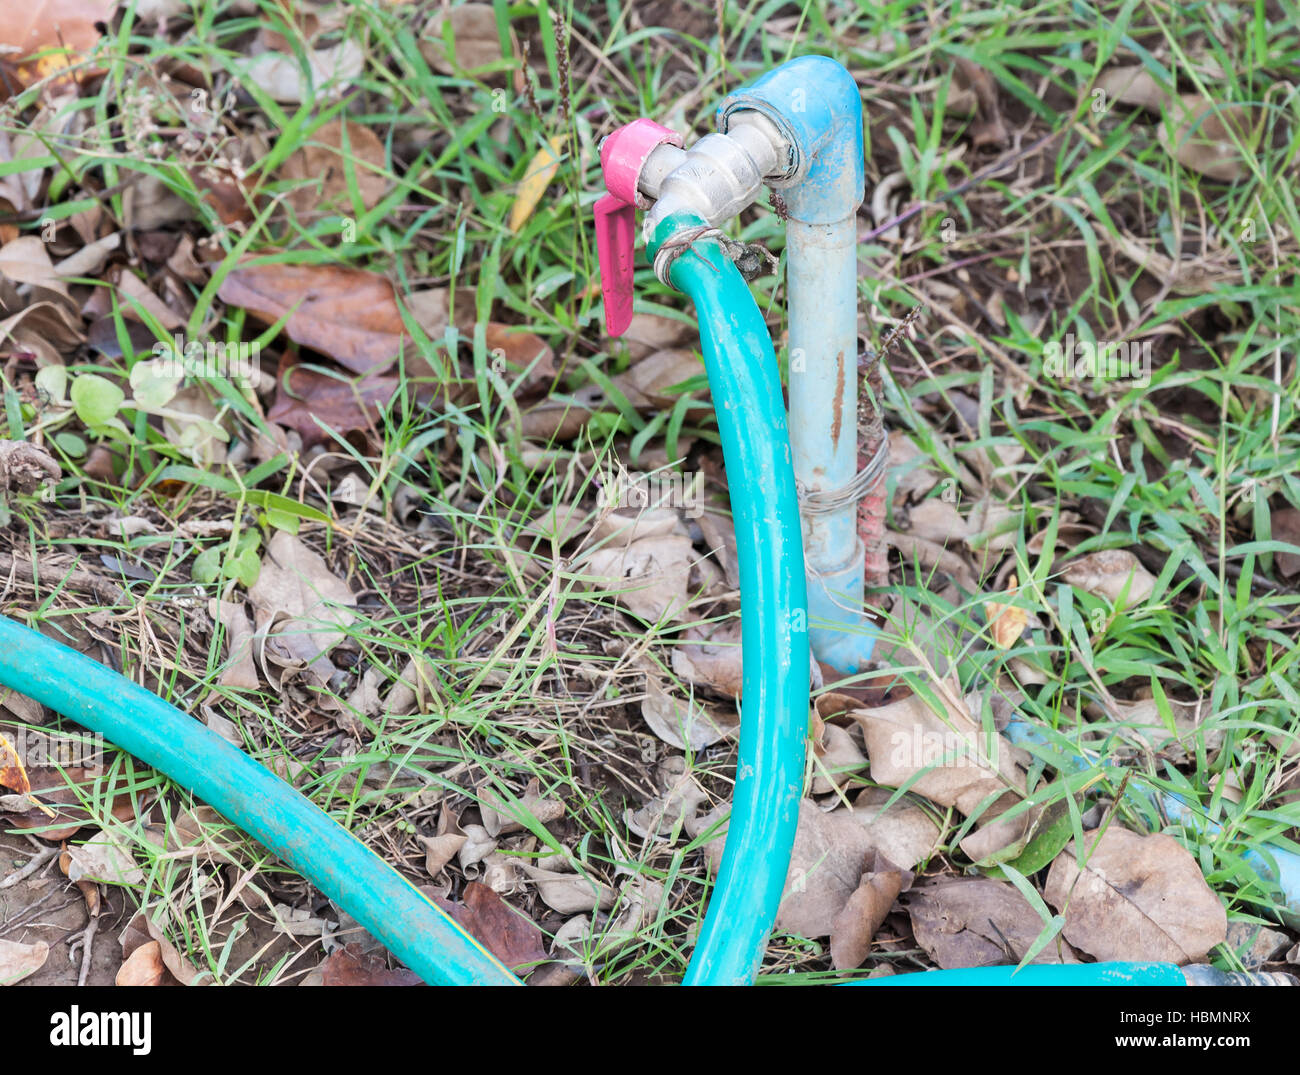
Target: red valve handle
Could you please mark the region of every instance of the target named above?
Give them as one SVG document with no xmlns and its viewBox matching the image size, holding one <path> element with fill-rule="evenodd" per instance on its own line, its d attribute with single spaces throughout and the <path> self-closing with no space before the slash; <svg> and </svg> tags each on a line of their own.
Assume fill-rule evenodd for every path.
<svg viewBox="0 0 1300 1075">
<path fill-rule="evenodd" d="M 603 177 L 609 193 L 599 199 L 594 207 L 598 258 L 608 335 L 618 336 L 625 332 L 631 322 L 633 305 L 633 263 L 635 243 L 635 208 L 648 208 L 649 202 L 638 190 L 639 179 L 646 160 L 658 146 L 665 143 L 681 147 L 683 139 L 675 132 L 651 120 L 643 118 L 619 128 L 604 139 L 600 148 Z"/>
</svg>

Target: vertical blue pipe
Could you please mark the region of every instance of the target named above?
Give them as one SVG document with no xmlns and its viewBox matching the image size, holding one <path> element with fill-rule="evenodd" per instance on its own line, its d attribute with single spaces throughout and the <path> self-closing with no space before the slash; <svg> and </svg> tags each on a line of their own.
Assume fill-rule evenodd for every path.
<svg viewBox="0 0 1300 1075">
<path fill-rule="evenodd" d="M 742 715 L 735 788 L 724 852 L 702 928 L 685 979 L 685 985 L 740 985 L 754 982 L 780 902 L 791 857 L 802 791 L 809 708 L 809 649 L 801 535 L 785 415 L 772 342 L 756 303 L 740 273 L 714 241 L 700 241 L 676 258 L 667 272 L 670 283 L 689 296 L 695 306 L 728 475 L 740 578 L 743 664 Z M 661 222 L 648 243 L 651 259 L 676 231 L 704 223 L 692 214 L 676 214 Z"/>
<path fill-rule="evenodd" d="M 856 270 L 856 226 L 854 217 L 827 224 L 799 222 L 792 216 L 787 226 L 790 367 L 789 415 L 796 478 L 810 491 L 833 491 L 844 487 L 856 474 L 858 462 L 857 408 L 858 404 Z M 865 551 L 857 533 L 856 502 L 832 514 L 807 516 L 804 520 L 806 566 L 812 645 L 819 659 L 843 672 L 852 673 L 870 656 L 875 640 L 862 623 Z"/>
<path fill-rule="evenodd" d="M 768 181 L 783 192 L 788 215 L 787 228 L 790 368 L 789 383 L 790 435 L 796 477 L 808 491 L 834 492 L 846 486 L 857 472 L 858 343 L 856 214 L 864 196 L 864 154 L 861 99 L 857 84 L 842 65 L 826 57 L 811 56 L 792 60 L 725 98 L 717 113 L 718 129 L 725 133 L 732 116 L 744 110 L 757 110 L 775 123 L 793 150 L 787 174 Z M 842 671 L 853 672 L 871 655 L 874 639 L 862 613 L 864 550 L 857 534 L 856 503 L 829 514 L 807 516 L 803 521 L 812 647 L 818 659 Z"/>
</svg>

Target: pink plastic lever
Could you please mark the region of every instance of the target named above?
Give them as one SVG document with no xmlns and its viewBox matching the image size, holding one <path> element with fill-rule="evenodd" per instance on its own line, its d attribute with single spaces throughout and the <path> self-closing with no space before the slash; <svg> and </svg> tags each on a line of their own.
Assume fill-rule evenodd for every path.
<svg viewBox="0 0 1300 1075">
<path fill-rule="evenodd" d="M 633 296 L 633 261 L 635 242 L 635 207 L 648 208 L 649 202 L 638 190 L 639 178 L 647 157 L 664 142 L 681 148 L 683 139 L 675 132 L 651 120 L 641 118 L 614 131 L 600 144 L 602 171 L 608 193 L 597 201 L 595 208 L 597 248 L 608 335 L 619 336 L 626 330 L 632 318 Z"/>
</svg>

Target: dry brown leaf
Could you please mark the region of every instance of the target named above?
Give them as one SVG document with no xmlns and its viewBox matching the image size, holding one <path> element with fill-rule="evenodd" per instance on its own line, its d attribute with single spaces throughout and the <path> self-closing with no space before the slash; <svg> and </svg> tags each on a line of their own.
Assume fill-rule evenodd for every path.
<svg viewBox="0 0 1300 1075">
<path fill-rule="evenodd" d="M 1093 88 L 1103 92 L 1106 103 L 1112 100 L 1158 112 L 1173 96 L 1141 65 L 1123 65 L 1109 68 L 1099 73 Z"/>
<path fill-rule="evenodd" d="M 129 319 L 143 321 L 144 317 L 136 306 L 137 302 L 141 309 L 151 315 L 166 329 L 170 331 L 181 329 L 185 326 L 185 319 L 173 310 L 126 266 L 117 265 L 110 268 L 107 279 L 116 286 L 120 296 L 123 316 Z"/>
<path fill-rule="evenodd" d="M 349 172 L 354 175 L 362 207 L 366 210 L 374 208 L 388 192 L 389 181 L 385 174 L 386 157 L 383 143 L 370 127 L 336 118 L 316 129 L 305 143 L 286 160 L 279 173 L 280 179 L 296 184 L 285 199 L 300 221 L 311 221 L 337 211 L 348 217 L 354 214 L 349 182 Z"/>
<path fill-rule="evenodd" d="M 727 582 L 734 590 L 739 588 L 739 573 L 736 542 L 733 521 L 730 515 L 706 508 L 697 520 L 704 539 L 703 545 L 710 557 L 716 560 L 723 571 Z"/>
<path fill-rule="evenodd" d="M 424 713 L 428 712 L 432 703 L 440 698 L 438 679 L 428 661 L 421 658 L 411 658 L 401 672 L 398 679 L 384 700 L 383 712 L 401 716 L 417 711 Z"/>
<path fill-rule="evenodd" d="M 35 766 L 29 775 L 33 791 L 28 795 L 0 796 L 0 800 L 16 800 L 0 806 L 0 811 L 11 815 L 5 819 L 7 826 L 18 831 L 31 831 L 43 840 L 55 842 L 70 838 L 82 828 L 92 824 L 93 820 L 83 803 L 86 795 L 84 783 L 96 778 L 96 770 L 69 766 L 59 770 Z M 114 799 L 113 814 L 121 820 L 135 817 L 135 807 L 130 795 L 125 794 Z"/>
<path fill-rule="evenodd" d="M 327 48 L 305 52 L 309 71 L 304 71 L 296 54 L 269 50 L 238 62 L 239 76 L 262 89 L 276 101 L 288 103 L 302 103 L 313 91 L 324 98 L 330 95 L 338 96 L 362 74 L 366 54 L 357 42 L 349 40 Z"/>
<path fill-rule="evenodd" d="M 905 902 L 916 940 L 942 969 L 1017 964 L 1025 956 L 1046 925 L 1026 899 L 1009 883 L 983 878 L 951 878 L 912 888 Z M 1033 963 L 1080 963 L 1074 950 L 1058 938 L 1036 954 Z"/>
<path fill-rule="evenodd" d="M 613 378 L 613 385 L 633 407 L 643 412 L 651 413 L 673 405 L 677 395 L 664 390 L 703 370 L 699 362 L 690 352 L 660 351 L 636 360 L 627 371 Z M 592 414 L 613 407 L 600 385 L 590 384 L 569 393 L 545 399 L 522 413 L 522 434 L 533 439 L 571 439 L 580 431 Z M 553 364 L 548 361 L 546 369 L 553 369 Z M 674 324 L 674 332 L 681 327 Z"/>
<path fill-rule="evenodd" d="M 492 837 L 523 831 L 527 827 L 515 816 L 521 813 L 544 825 L 564 817 L 565 809 L 562 801 L 541 795 L 539 780 L 532 778 L 514 806 L 498 795 L 489 786 L 479 789 L 480 810 L 485 828 Z"/>
<path fill-rule="evenodd" d="M 249 599 L 257 614 L 259 630 L 273 616 L 285 613 L 308 626 L 308 636 L 315 652 L 324 652 L 342 640 L 342 632 L 355 618 L 348 606 L 355 606 L 355 599 L 347 583 L 332 573 L 323 559 L 294 535 L 277 530 L 269 545 L 257 582 L 249 590 Z"/>
<path fill-rule="evenodd" d="M 401 380 L 396 374 L 373 373 L 359 377 L 332 375 L 306 366 L 294 365 L 276 379 L 276 397 L 267 414 L 267 419 L 299 433 L 304 448 L 331 441 L 330 430 L 340 436 L 376 428 L 379 416 L 400 388 Z"/>
<path fill-rule="evenodd" d="M 942 475 L 928 454 L 920 450 L 903 430 L 895 430 L 889 433 L 889 465 L 892 479 L 896 481 L 896 503 L 904 503 L 908 500 L 925 496 L 938 482 Z"/>
<path fill-rule="evenodd" d="M 425 849 L 425 868 L 431 877 L 435 877 L 460 851 L 467 841 L 467 836 L 463 833 L 448 832 L 437 836 L 419 838 Z"/>
<path fill-rule="evenodd" d="M 324 918 L 313 915 L 309 907 L 299 906 L 293 907 L 281 902 L 272 904 L 271 909 L 275 932 L 295 937 L 301 936 L 306 937 L 320 938 L 328 928 L 328 923 Z"/>
<path fill-rule="evenodd" d="M 448 288 L 426 288 L 401 297 L 406 308 L 429 337 L 436 341 L 442 338 L 448 326 L 452 324 L 451 313 L 452 290 Z M 456 327 L 463 335 L 472 332 L 473 320 L 468 315 L 475 311 L 475 298 L 472 291 L 460 289 L 456 296 Z"/>
<path fill-rule="evenodd" d="M 913 536 L 947 548 L 958 544 L 972 533 L 970 526 L 957 510 L 956 505 L 948 502 L 939 497 L 929 497 L 909 509 L 907 513 L 907 532 Z"/>
<path fill-rule="evenodd" d="M 694 818 L 699 805 L 707 796 L 687 767 L 686 760 L 682 755 L 672 755 L 660 763 L 657 772 L 658 794 L 636 811 L 625 810 L 625 820 L 630 830 L 644 839 L 666 836 L 680 829 L 686 821 Z"/>
<path fill-rule="evenodd" d="M 472 881 L 465 887 L 464 902 L 455 904 L 442 900 L 438 901 L 459 924 L 483 944 L 502 962 L 518 973 L 524 973 L 547 959 L 542 931 L 531 919 L 510 907 L 498 894 L 485 884 Z"/>
<path fill-rule="evenodd" d="M 388 968 L 386 955 L 382 952 L 366 952 L 361 943 L 355 941 L 335 949 L 320 965 L 320 984 L 324 986 L 366 987 L 417 986 L 423 984 L 418 976 L 404 968 Z"/>
<path fill-rule="evenodd" d="M 600 410 L 604 401 L 604 391 L 597 385 L 585 385 L 571 393 L 558 393 L 543 399 L 533 406 L 522 412 L 519 430 L 521 437 L 548 442 L 570 440 L 582 430 L 594 413 Z"/>
<path fill-rule="evenodd" d="M 181 236 L 174 250 L 166 259 L 167 268 L 185 282 L 203 286 L 209 278 L 209 270 L 194 255 L 194 238 L 187 234 Z"/>
<path fill-rule="evenodd" d="M 1104 597 L 1113 604 L 1118 604 L 1122 592 L 1127 591 L 1124 608 L 1131 608 L 1141 604 L 1153 593 L 1156 580 L 1142 565 L 1133 554 L 1125 550 L 1114 549 L 1101 551 L 1070 562 L 1066 567 L 1062 576 L 1065 582 L 1090 594 Z"/>
<path fill-rule="evenodd" d="M 0 343 L 12 340 L 9 351 L 23 351 L 36 355 L 39 365 L 59 365 L 62 361 L 62 356 L 72 353 L 86 338 L 80 331 L 71 329 L 68 313 L 61 304 L 43 301 L 28 306 L 0 322 Z"/>
<path fill-rule="evenodd" d="M 49 947 L 44 941 L 28 944 L 0 938 L 0 985 L 12 985 L 34 973 L 42 967 L 48 959 Z"/>
<path fill-rule="evenodd" d="M 556 374 L 553 349 L 537 335 L 517 327 L 490 321 L 485 327 L 485 346 L 494 361 L 501 360 L 510 366 L 511 370 L 498 370 L 503 376 L 509 374 L 511 379 L 527 370 L 527 376 L 516 390 L 523 395 L 545 386 Z"/>
<path fill-rule="evenodd" d="M 821 734 L 813 741 L 818 763 L 815 767 L 812 792 L 815 796 L 829 793 L 837 787 L 843 787 L 857 774 L 867 767 L 868 762 L 848 729 L 835 724 L 822 725 Z"/>
<path fill-rule="evenodd" d="M 1098 960 L 1161 961 L 1182 964 L 1202 962 L 1213 947 L 1227 939 L 1227 918 L 1224 908 L 1203 877 L 1195 858 L 1171 837 L 1160 833 L 1143 836 L 1112 825 L 1098 838 L 1098 830 L 1085 832 L 1086 868 L 1079 870 L 1074 841 L 1052 862 L 1044 892 L 1045 900 L 1065 916 L 1064 935 L 1069 942 Z"/>
<path fill-rule="evenodd" d="M 4 734 L 0 732 L 0 786 L 8 788 L 25 795 L 31 791 L 31 784 L 22 761 L 13 743 Z"/>
<path fill-rule="evenodd" d="M 59 865 L 67 877 L 75 883 L 83 880 L 109 884 L 129 886 L 141 884 L 145 881 L 145 874 L 136 864 L 131 854 L 107 833 L 102 831 L 81 845 L 70 845 L 61 853 Z"/>
<path fill-rule="evenodd" d="M 962 840 L 962 849 L 978 862 L 1022 840 L 1032 825 L 1036 812 L 1030 809 L 1005 822 L 997 817 L 1020 801 L 1026 790 L 1025 756 L 999 735 L 987 744 L 982 726 L 973 719 L 951 679 L 939 693 L 946 713 L 937 715 L 920 695 L 913 695 L 881 707 L 851 711 L 849 716 L 862 726 L 873 780 L 886 787 L 900 787 L 928 768 L 909 788 L 939 805 L 952 806 L 969 817 L 988 797 L 998 796 L 981 814 L 981 829 Z"/>
<path fill-rule="evenodd" d="M 47 244 L 36 235 L 23 235 L 8 242 L 0 250 L 0 275 L 15 283 L 34 285 L 56 293 L 65 299 L 69 297 L 66 286 L 50 258 Z"/>
<path fill-rule="evenodd" d="M 609 921 L 605 930 L 606 939 L 636 940 L 641 929 L 656 919 L 664 903 L 665 888 L 662 884 L 648 877 L 627 871 L 628 879 L 622 882 L 619 889 L 619 910 Z"/>
<path fill-rule="evenodd" d="M 1195 94 L 1176 95 L 1164 87 L 1140 64 L 1107 69 L 1099 75 L 1093 87 L 1121 103 L 1140 107 L 1172 117 L 1172 132 L 1169 123 L 1163 121 L 1157 131 L 1159 141 L 1180 163 L 1211 178 L 1226 182 L 1241 178 L 1249 172 L 1244 159 L 1233 139 L 1234 133 L 1248 154 L 1255 152 L 1260 143 L 1265 115 L 1263 109 L 1250 105 L 1214 102 Z"/>
<path fill-rule="evenodd" d="M 1010 649 L 1020 637 L 1028 622 L 1026 610 L 1013 604 L 996 602 L 985 602 L 984 605 L 991 635 L 996 646 L 1001 649 Z M 1008 579 L 1007 598 L 1014 597 L 1017 591 L 1017 577 L 1013 572 Z"/>
<path fill-rule="evenodd" d="M 116 975 L 114 984 L 120 987 L 153 987 L 169 984 L 170 976 L 163 961 L 161 945 L 156 941 L 152 940 L 137 948 L 126 958 Z"/>
<path fill-rule="evenodd" d="M 899 801 L 887 810 L 867 797 L 860 796 L 852 810 L 841 808 L 825 813 L 811 800 L 802 800 L 790 867 L 775 927 L 810 939 L 831 935 L 836 919 L 859 886 L 875 850 L 906 870 L 929 857 L 939 840 L 939 830 L 917 806 Z M 715 872 L 722 857 L 726 829 L 725 819 L 719 831 L 703 848 L 710 866 Z M 710 813 L 694 820 L 689 827 L 697 837 L 729 814 L 729 804 L 724 803 Z"/>
<path fill-rule="evenodd" d="M 830 938 L 830 948 L 833 966 L 839 971 L 859 967 L 868 955 L 873 937 L 891 910 L 900 893 L 910 889 L 914 875 L 891 862 L 877 850 L 873 849 L 860 883 L 833 921 Z"/>
<path fill-rule="evenodd" d="M 904 798 L 887 806 L 894 793 L 884 788 L 868 788 L 859 793 L 853 801 L 853 815 L 856 821 L 867 829 L 873 845 L 892 862 L 909 869 L 930 859 L 937 849 L 941 833 L 940 828 L 921 807 Z"/>
<path fill-rule="evenodd" d="M 521 862 L 522 871 L 536 884 L 538 893 L 544 903 L 552 909 L 564 914 L 589 913 L 599 909 L 607 909 L 613 905 L 616 894 L 606 885 L 571 872 L 563 872 Z"/>
<path fill-rule="evenodd" d="M 605 548 L 625 549 L 635 541 L 669 535 L 685 537 L 686 533 L 678 513 L 675 508 L 646 506 L 621 508 L 602 513 L 594 522 L 589 532 L 587 543 Z M 600 478 L 603 490 L 606 478 Z M 610 484 L 617 479 L 609 479 Z"/>
<path fill-rule="evenodd" d="M 244 228 L 253 223 L 264 200 L 254 177 L 225 163 L 210 162 L 200 166 L 186 168 L 202 203 L 210 207 L 222 225 L 239 225 Z M 242 156 L 249 158 L 245 163 L 252 165 L 262 154 L 251 150 Z"/>
<path fill-rule="evenodd" d="M 623 373 L 613 378 L 613 383 L 639 411 L 652 411 L 673 406 L 682 393 L 669 391 L 693 377 L 701 375 L 704 371 L 701 361 L 693 351 L 667 349 L 654 352 L 636 361 Z"/>
<path fill-rule="evenodd" d="M 495 12 L 491 4 L 469 3 L 436 11 L 421 35 L 419 46 L 421 54 L 434 70 L 441 74 L 450 75 L 474 71 L 501 61 L 503 57 Z M 443 40 L 444 26 L 448 22 L 453 42 L 453 51 L 449 54 Z"/>
<path fill-rule="evenodd" d="M 634 363 L 658 351 L 668 349 L 688 338 L 694 338 L 695 334 L 690 324 L 684 321 L 653 314 L 634 314 L 626 332 L 618 339 L 618 344 L 625 346 Z"/>
<path fill-rule="evenodd" d="M 225 629 L 227 664 L 218 681 L 220 685 L 244 689 L 257 689 L 260 685 L 252 652 L 254 634 L 253 627 L 242 601 L 225 601 L 214 599 L 209 601 L 209 614 Z"/>
<path fill-rule="evenodd" d="M 101 35 L 96 24 L 109 24 L 119 0 L 33 0 L 27 3 L 6 3 L 0 6 L 0 45 L 15 50 L 18 62 L 15 73 L 23 85 L 30 85 L 80 61 L 95 47 Z M 95 72 L 83 67 L 81 77 L 90 77 Z M 6 57 L 6 67 L 15 62 Z"/>
<path fill-rule="evenodd" d="M 1097 528 L 1091 524 L 1083 521 L 1079 513 L 1070 511 L 1061 511 L 1058 518 L 1054 549 L 1060 552 L 1071 550 L 1084 540 L 1097 533 Z M 1044 527 L 1027 540 L 1027 549 L 1030 553 L 1039 554 L 1044 550 L 1048 528 Z"/>
<path fill-rule="evenodd" d="M 143 826 L 143 834 L 148 841 L 171 855 L 178 857 L 182 854 L 198 856 L 205 860 L 224 863 L 236 863 L 242 861 L 237 852 L 241 845 L 240 837 L 214 808 L 206 806 L 198 806 L 177 814 L 171 824 L 155 823 Z"/>
<path fill-rule="evenodd" d="M 736 732 L 739 727 L 739 719 L 733 710 L 724 706 L 707 706 L 697 699 L 678 697 L 666 690 L 656 678 L 652 676 L 647 678 L 646 697 L 641 704 L 641 715 L 657 737 L 677 749 L 688 749 L 697 752 Z"/>
<path fill-rule="evenodd" d="M 1288 507 L 1271 513 L 1271 535 L 1273 540 L 1300 547 L 1300 510 Z M 1279 552 L 1275 554 L 1278 569 L 1285 577 L 1290 578 L 1300 573 L 1300 552 Z"/>
<path fill-rule="evenodd" d="M 142 174 L 123 192 L 123 223 L 128 231 L 147 232 L 172 224 L 194 220 L 200 215 L 191 202 L 177 194 L 160 177 L 150 174 Z"/>
<path fill-rule="evenodd" d="M 489 835 L 483 826 L 474 824 L 465 824 L 460 828 L 467 839 L 457 854 L 457 859 L 461 869 L 467 876 L 476 876 L 480 872 L 478 866 L 497 849 L 498 843 L 497 839 Z"/>
<path fill-rule="evenodd" d="M 718 625 L 691 626 L 682 633 L 682 641 L 672 649 L 671 663 L 674 673 L 684 682 L 695 686 L 712 688 L 736 700 L 742 696 L 743 675 L 739 620 L 730 620 Z"/>
<path fill-rule="evenodd" d="M 244 264 L 231 271 L 219 288 L 219 297 L 228 305 L 244 308 L 265 324 L 273 324 L 295 308 L 284 328 L 293 341 L 323 353 L 357 374 L 389 366 L 403 350 L 409 356 L 413 347 L 407 336 L 390 281 L 382 275 L 337 264 L 309 265 L 270 264 L 254 265 Z"/>
<path fill-rule="evenodd" d="M 75 252 L 57 263 L 55 267 L 59 277 L 92 277 L 101 271 L 112 253 L 120 248 L 123 234 L 119 231 L 111 233 L 85 245 Z"/>
<path fill-rule="evenodd" d="M 591 550 L 580 569 L 584 577 L 605 591 L 616 594 L 620 602 L 633 614 L 645 621 L 656 623 L 675 620 L 688 606 L 691 568 L 695 555 L 690 538 L 672 533 L 638 539 L 625 548 L 604 547 Z"/>
<path fill-rule="evenodd" d="M 837 917 L 859 885 L 875 845 L 867 828 L 848 810 L 824 812 L 808 799 L 800 803 L 799 821 L 791 863 L 775 928 L 804 937 L 817 938 L 831 935 Z"/>
<path fill-rule="evenodd" d="M 954 71 L 953 86 L 953 95 L 961 104 L 969 97 L 974 108 L 962 108 L 962 111 L 976 111 L 977 119 L 970 131 L 973 146 L 976 151 L 986 148 L 1001 148 L 1009 142 L 1009 135 L 1001 116 L 998 100 L 997 84 L 992 74 L 968 58 L 958 57 Z"/>
<path fill-rule="evenodd" d="M 259 653 L 269 677 L 274 675 L 265 665 L 268 660 L 289 669 L 313 666 L 322 682 L 333 674 L 326 655 L 344 638 L 343 630 L 353 622 L 355 600 L 348 585 L 331 572 L 322 558 L 295 536 L 283 531 L 276 531 L 264 556 L 258 578 L 247 594 L 253 607 L 257 632 L 262 643 Z"/>
<path fill-rule="evenodd" d="M 1021 528 L 1022 512 L 987 494 L 980 498 L 972 509 L 969 520 L 970 533 L 965 538 L 966 546 L 973 552 L 979 554 L 975 563 L 981 572 L 987 570 L 991 563 L 998 555 L 1015 547 Z"/>
<path fill-rule="evenodd" d="M 45 725 L 49 719 L 48 713 L 42 705 L 27 696 L 6 688 L 0 688 L 0 712 L 29 725 Z"/>
<path fill-rule="evenodd" d="M 1171 133 L 1163 124 L 1157 131 L 1159 142 L 1184 166 L 1216 180 L 1230 182 L 1243 178 L 1249 173 L 1246 158 L 1237 147 L 1237 141 L 1243 146 L 1247 155 L 1255 153 L 1261 144 L 1266 111 L 1253 105 L 1217 104 L 1191 94 L 1178 98 L 1175 125 Z"/>
</svg>

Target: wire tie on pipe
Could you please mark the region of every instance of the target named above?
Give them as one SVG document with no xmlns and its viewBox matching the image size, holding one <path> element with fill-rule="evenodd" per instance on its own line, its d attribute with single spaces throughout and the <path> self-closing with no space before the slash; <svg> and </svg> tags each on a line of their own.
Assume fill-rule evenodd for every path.
<svg viewBox="0 0 1300 1075">
<path fill-rule="evenodd" d="M 682 229 L 664 241 L 656 254 L 653 267 L 657 278 L 664 283 L 668 283 L 668 273 L 674 261 L 694 244 L 703 240 L 713 240 L 719 243 L 724 253 L 734 264 L 746 281 L 752 280 L 761 274 L 764 258 L 773 273 L 779 268 L 779 259 L 760 244 L 745 242 L 731 238 L 716 227 L 704 225 Z M 702 259 L 716 269 L 701 253 Z"/>
<path fill-rule="evenodd" d="M 850 507 L 872 492 L 882 479 L 888 466 L 889 454 L 889 438 L 882 438 L 875 454 L 866 466 L 844 485 L 835 490 L 809 490 L 803 482 L 796 480 L 796 490 L 802 513 L 806 515 L 821 515 L 832 514 Z"/>
</svg>

